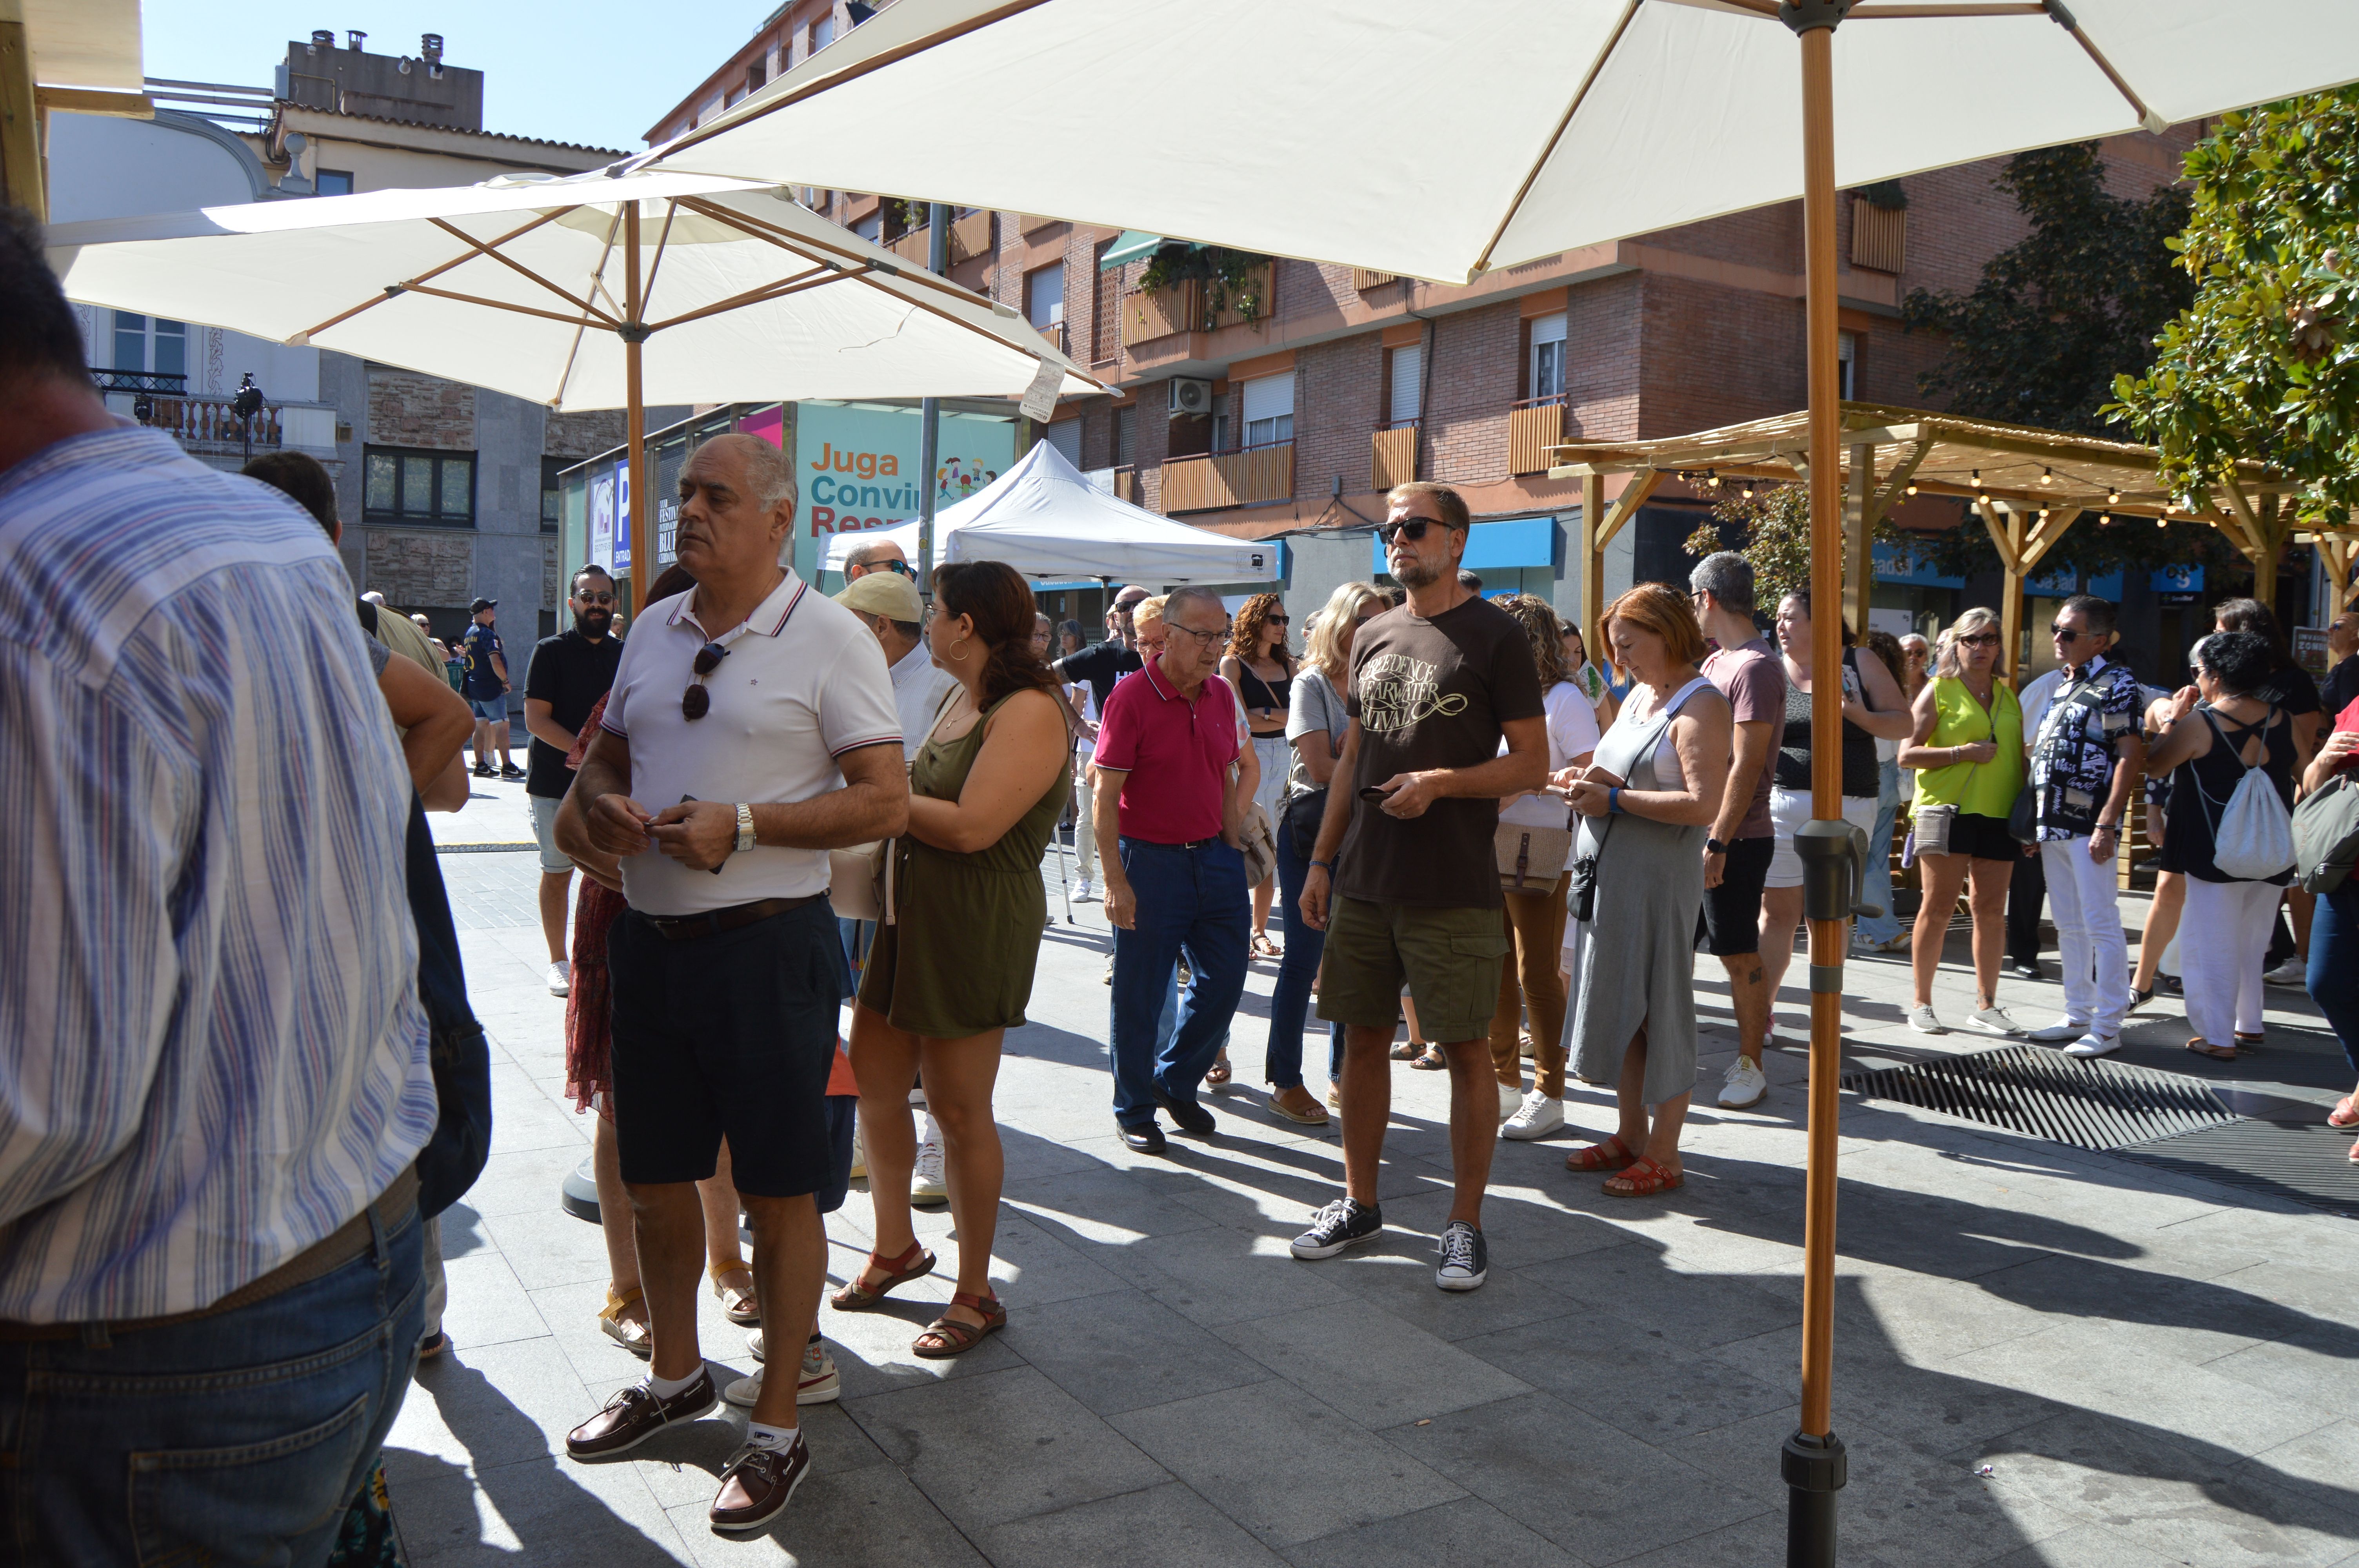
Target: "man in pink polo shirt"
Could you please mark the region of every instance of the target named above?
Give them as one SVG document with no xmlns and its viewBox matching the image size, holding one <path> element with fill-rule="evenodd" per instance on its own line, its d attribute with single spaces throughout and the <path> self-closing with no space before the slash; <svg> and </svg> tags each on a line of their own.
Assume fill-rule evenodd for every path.
<svg viewBox="0 0 2359 1568">
<path fill-rule="evenodd" d="M 1103 704 L 1095 754 L 1094 827 L 1105 876 L 1104 909 L 1115 934 L 1111 1021 L 1116 1128 L 1127 1147 L 1159 1153 L 1166 1144 L 1154 1113 L 1160 1104 L 1182 1130 L 1208 1134 L 1215 1121 L 1196 1096 L 1237 1006 L 1246 971 L 1250 911 L 1240 847 L 1242 824 L 1258 781 L 1256 758 L 1239 744 L 1236 698 L 1214 671 L 1227 639 L 1228 617 L 1217 594 L 1193 587 L 1176 589 L 1165 601 L 1166 648 L 1137 674 L 1116 684 Z M 1192 972 L 1169 1044 L 1157 1052 L 1157 1027 L 1174 964 L 1184 954 Z"/>
</svg>

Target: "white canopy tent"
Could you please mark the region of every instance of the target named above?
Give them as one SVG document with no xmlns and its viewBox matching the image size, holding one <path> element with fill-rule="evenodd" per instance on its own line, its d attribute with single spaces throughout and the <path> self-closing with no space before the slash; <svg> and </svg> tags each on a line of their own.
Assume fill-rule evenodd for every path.
<svg viewBox="0 0 2359 1568">
<path fill-rule="evenodd" d="M 1168 519 L 1120 499 L 1092 484 L 1045 439 L 984 490 L 935 514 L 936 547 L 940 561 L 999 560 L 1037 581 L 1092 579 L 1162 583 L 1266 581 L 1277 576 L 1277 546 L 1271 542 L 1236 538 Z M 889 539 L 912 563 L 918 559 L 919 523 L 911 521 L 893 528 L 835 535 L 823 553 L 825 569 L 841 571 L 851 551 L 864 543 Z"/>
</svg>

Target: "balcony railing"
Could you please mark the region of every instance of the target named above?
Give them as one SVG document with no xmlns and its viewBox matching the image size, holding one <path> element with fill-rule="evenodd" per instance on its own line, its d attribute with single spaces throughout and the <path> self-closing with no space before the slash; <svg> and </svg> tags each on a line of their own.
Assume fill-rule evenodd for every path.
<svg viewBox="0 0 2359 1568">
<path fill-rule="evenodd" d="M 1068 352 L 1069 334 L 1067 323 L 1061 319 L 1048 324 L 1036 326 L 1035 330 L 1055 348 L 1060 352 Z"/>
<path fill-rule="evenodd" d="M 242 451 L 248 443 L 249 432 L 226 398 L 157 397 L 148 426 L 172 435 L 189 452 L 219 455 Z M 266 405 L 253 419 L 249 442 L 255 449 L 276 449 L 282 445 L 283 412 L 281 406 Z"/>
<path fill-rule="evenodd" d="M 1880 209 L 1863 198 L 1854 197 L 1852 207 L 1851 264 L 1856 267 L 1897 274 L 1904 269 L 1907 224 L 1906 208 Z"/>
<path fill-rule="evenodd" d="M 1371 489 L 1380 493 L 1415 479 L 1419 444 L 1419 421 L 1415 418 L 1392 422 L 1375 430 L 1372 439 Z"/>
<path fill-rule="evenodd" d="M 1255 504 L 1289 499 L 1293 492 L 1294 443 L 1290 440 L 1225 453 L 1176 459 L 1166 462 L 1161 468 L 1161 509 L 1166 514 Z"/>
<path fill-rule="evenodd" d="M 990 247 L 992 213 L 986 209 L 952 221 L 949 227 L 948 265 L 956 265 L 985 253 Z M 918 226 L 893 243 L 888 249 L 921 268 L 929 264 L 930 243 L 930 224 Z"/>
<path fill-rule="evenodd" d="M 1512 476 L 1543 473 L 1553 464 L 1551 449 L 1563 439 L 1565 398 L 1561 394 L 1511 404 L 1509 415 L 1509 469 Z"/>
<path fill-rule="evenodd" d="M 185 395 L 188 378 L 185 373 L 118 369 L 96 369 L 92 372 L 101 392 L 144 392 L 174 395 Z"/>
<path fill-rule="evenodd" d="M 1202 279 L 1187 279 L 1158 291 L 1133 290 L 1124 297 L 1123 343 L 1126 347 L 1182 332 L 1207 331 L 1242 323 L 1247 319 L 1231 305 L 1215 313 L 1209 308 L 1210 292 Z M 1265 263 L 1250 270 L 1231 297 L 1250 297 L 1256 303 L 1254 320 L 1267 320 L 1274 312 L 1275 263 Z"/>
<path fill-rule="evenodd" d="M 1135 503 L 1141 503 L 1140 487 L 1136 468 L 1130 465 L 1117 465 L 1113 471 L 1113 493 L 1119 499 Z"/>
<path fill-rule="evenodd" d="M 1356 267 L 1352 270 L 1353 289 L 1364 292 L 1397 281 L 1399 275 Z"/>
</svg>

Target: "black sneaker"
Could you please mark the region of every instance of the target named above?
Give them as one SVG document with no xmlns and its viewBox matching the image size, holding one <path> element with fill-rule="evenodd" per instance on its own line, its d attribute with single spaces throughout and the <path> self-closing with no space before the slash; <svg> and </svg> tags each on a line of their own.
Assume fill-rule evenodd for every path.
<svg viewBox="0 0 2359 1568">
<path fill-rule="evenodd" d="M 493 778 L 497 776 L 496 770 L 486 764 L 477 764 L 471 771 L 474 777 Z"/>
<path fill-rule="evenodd" d="M 1332 1257 L 1350 1247 L 1376 1238 L 1383 1229 L 1380 1206 L 1363 1206 L 1346 1195 L 1332 1202 L 1314 1215 L 1310 1227 L 1290 1243 L 1290 1250 L 1298 1259 L 1315 1260 Z"/>
<path fill-rule="evenodd" d="M 1487 1272 L 1487 1248 L 1483 1232 L 1466 1221 L 1451 1221 L 1446 1226 L 1440 1241 L 1440 1262 L 1437 1271 L 1436 1284 L 1444 1291 L 1466 1292 L 1483 1285 Z"/>
<path fill-rule="evenodd" d="M 502 765 L 498 775 L 505 780 L 522 780 L 527 776 L 526 772 L 511 763 Z"/>
</svg>

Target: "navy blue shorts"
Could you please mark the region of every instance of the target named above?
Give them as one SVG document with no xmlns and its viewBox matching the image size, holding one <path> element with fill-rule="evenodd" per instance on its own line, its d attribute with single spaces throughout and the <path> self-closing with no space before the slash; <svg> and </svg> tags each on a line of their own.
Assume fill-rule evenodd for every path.
<svg viewBox="0 0 2359 1568">
<path fill-rule="evenodd" d="M 832 1159 L 826 1184 L 814 1193 L 816 1206 L 821 1214 L 832 1213 L 842 1206 L 848 1193 L 853 1161 L 858 1102 L 857 1095 L 831 1095 L 825 1100 Z"/>
</svg>

